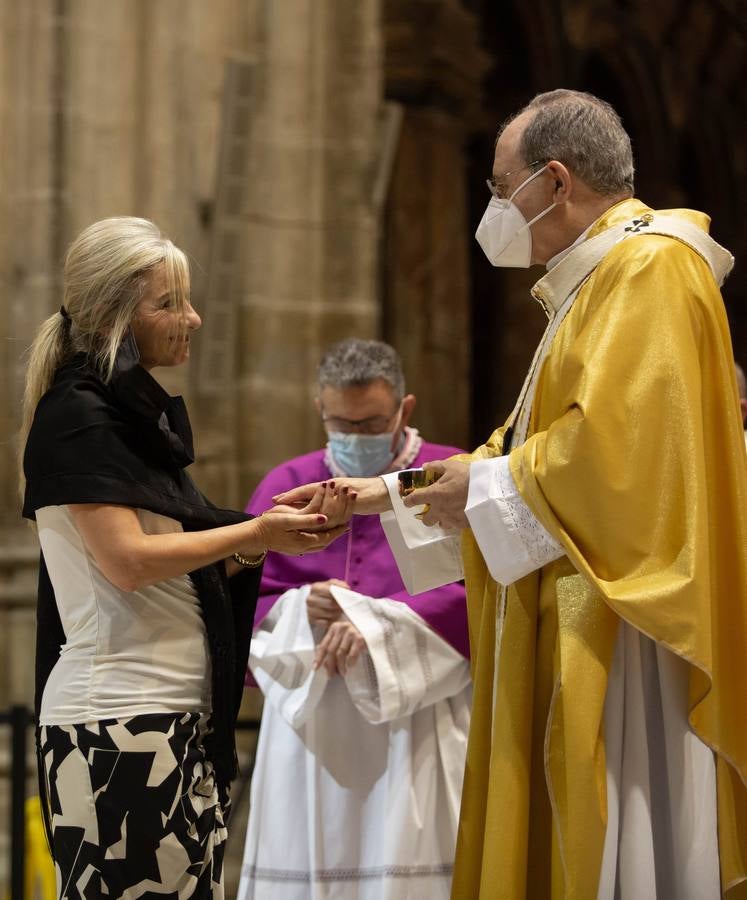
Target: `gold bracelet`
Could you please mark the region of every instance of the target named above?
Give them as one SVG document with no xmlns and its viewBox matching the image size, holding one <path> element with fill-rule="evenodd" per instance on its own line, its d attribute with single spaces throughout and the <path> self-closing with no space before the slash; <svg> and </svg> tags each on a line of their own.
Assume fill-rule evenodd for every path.
<svg viewBox="0 0 747 900">
<path fill-rule="evenodd" d="M 247 568 L 256 568 L 262 564 L 267 554 L 267 550 L 263 550 L 256 558 L 248 558 L 237 552 L 232 553 L 232 557 L 235 562 L 241 566 Z"/>
</svg>

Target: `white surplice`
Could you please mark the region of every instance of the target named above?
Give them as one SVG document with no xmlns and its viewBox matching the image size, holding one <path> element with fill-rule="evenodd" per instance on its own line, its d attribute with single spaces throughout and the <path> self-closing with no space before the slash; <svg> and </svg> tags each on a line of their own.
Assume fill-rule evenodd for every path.
<svg viewBox="0 0 747 900">
<path fill-rule="evenodd" d="M 405 604 L 385 599 L 373 599 L 343 588 L 332 587 L 337 602 L 365 639 L 367 649 L 345 677 L 311 669 L 320 632 L 309 625 L 306 611 L 307 587 L 286 591 L 254 633 L 250 666 L 265 698 L 251 792 L 251 807 L 238 900 L 408 900 L 421 897 L 436 900 L 449 898 L 468 730 L 471 689 L 469 663 Z"/>
</svg>

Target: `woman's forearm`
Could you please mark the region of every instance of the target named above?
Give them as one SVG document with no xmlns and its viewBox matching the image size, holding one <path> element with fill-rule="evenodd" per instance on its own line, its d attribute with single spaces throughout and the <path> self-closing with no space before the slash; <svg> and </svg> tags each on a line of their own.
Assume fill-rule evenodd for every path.
<svg viewBox="0 0 747 900">
<path fill-rule="evenodd" d="M 174 532 L 159 534 L 145 534 L 135 510 L 124 507 L 85 504 L 70 507 L 77 529 L 105 577 L 122 590 L 133 591 L 154 583 L 183 575 L 191 571 L 229 557 L 237 551 L 248 557 L 260 555 L 267 547 L 263 526 L 259 519 L 253 519 L 239 524 L 191 532 Z"/>
</svg>

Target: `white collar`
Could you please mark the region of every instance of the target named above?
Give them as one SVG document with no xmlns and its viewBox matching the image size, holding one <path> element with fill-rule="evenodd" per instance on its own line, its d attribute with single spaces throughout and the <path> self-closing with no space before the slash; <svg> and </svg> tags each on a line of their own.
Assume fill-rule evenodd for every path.
<svg viewBox="0 0 747 900">
<path fill-rule="evenodd" d="M 702 229 L 684 219 L 651 211 L 627 221 L 621 221 L 590 238 L 585 239 L 586 232 L 564 252 L 560 261 L 554 264 L 554 268 L 536 283 L 531 290 L 532 296 L 539 301 L 549 318 L 553 318 L 571 294 L 588 276 L 617 241 L 640 234 L 654 234 L 670 236 L 680 240 L 702 256 L 711 269 L 716 283 L 720 287 L 734 264 L 733 256 L 724 248 L 719 245 Z"/>
<path fill-rule="evenodd" d="M 546 264 L 546 270 L 549 272 L 568 254 L 578 245 L 585 240 L 593 224 L 592 222 L 577 238 L 573 243 L 563 250 L 562 250 L 549 259 Z"/>
</svg>

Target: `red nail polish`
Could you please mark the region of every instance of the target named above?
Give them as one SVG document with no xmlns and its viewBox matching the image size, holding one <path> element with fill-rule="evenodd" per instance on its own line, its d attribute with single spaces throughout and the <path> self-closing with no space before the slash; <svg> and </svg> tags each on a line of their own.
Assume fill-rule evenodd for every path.
<svg viewBox="0 0 747 900">
<path fill-rule="evenodd" d="M 327 517 L 324 515 L 318 515 L 317 518 L 317 523 L 319 524 L 323 524 L 327 521 Z"/>
</svg>

